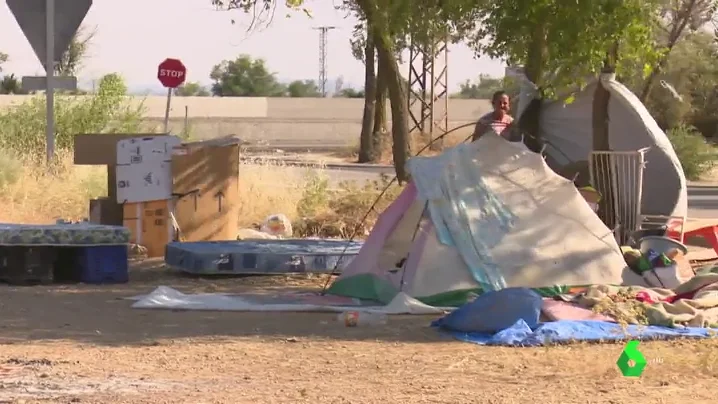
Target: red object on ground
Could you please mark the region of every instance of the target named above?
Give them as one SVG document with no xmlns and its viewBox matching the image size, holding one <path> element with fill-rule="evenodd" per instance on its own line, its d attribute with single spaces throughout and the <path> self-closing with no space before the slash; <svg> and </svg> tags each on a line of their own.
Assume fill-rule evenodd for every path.
<svg viewBox="0 0 718 404">
<path fill-rule="evenodd" d="M 176 88 L 183 84 L 186 78 L 186 68 L 180 60 L 168 58 L 159 64 L 157 77 L 164 87 L 169 88 Z"/>
<path fill-rule="evenodd" d="M 683 243 L 685 238 L 685 234 L 681 235 L 681 231 L 684 227 L 684 223 L 683 219 L 675 218 L 671 218 L 667 223 L 666 236 L 670 238 L 678 241 Z"/>
<path fill-rule="evenodd" d="M 701 237 L 707 241 L 718 255 L 718 226 L 712 225 L 713 226 L 708 226 L 687 232 L 684 234 L 684 238 L 687 239 L 693 237 Z"/>
</svg>

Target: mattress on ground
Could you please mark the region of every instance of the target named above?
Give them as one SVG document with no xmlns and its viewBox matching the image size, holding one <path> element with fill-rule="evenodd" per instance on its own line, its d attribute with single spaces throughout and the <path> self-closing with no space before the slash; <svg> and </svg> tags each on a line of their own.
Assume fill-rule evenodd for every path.
<svg viewBox="0 0 718 404">
<path fill-rule="evenodd" d="M 335 269 L 339 272 L 355 257 L 363 243 L 338 240 L 287 239 L 289 240 L 257 240 L 198 242 L 172 242 L 166 246 L 165 261 L 171 268 L 195 274 L 269 274 L 292 273 L 329 272 Z"/>
<path fill-rule="evenodd" d="M 129 229 L 119 226 L 100 225 L 85 223 L 78 223 L 76 224 L 32 225 L 20 224 L 0 224 L 0 246 L 84 246 L 129 244 L 130 234 Z"/>
</svg>

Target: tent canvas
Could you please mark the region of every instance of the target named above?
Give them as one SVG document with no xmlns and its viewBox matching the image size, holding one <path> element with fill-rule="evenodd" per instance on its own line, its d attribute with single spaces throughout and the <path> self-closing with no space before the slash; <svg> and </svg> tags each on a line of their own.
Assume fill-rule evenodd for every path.
<svg viewBox="0 0 718 404">
<path fill-rule="evenodd" d="M 610 93 L 609 108 L 609 142 L 612 151 L 634 151 L 649 147 L 646 157 L 647 162 L 643 173 L 642 202 L 642 214 L 685 217 L 688 209 L 687 184 L 682 167 L 669 139 L 637 97 L 611 74 L 604 74 L 574 95 L 573 103 L 565 104 L 563 96 L 557 101 L 542 101 L 540 109 L 540 135 L 547 143 L 545 154 L 549 156 L 547 160 L 554 169 L 561 165 L 579 161 L 587 161 L 592 148 L 592 125 L 593 97 L 597 85 L 601 85 Z M 524 78 L 518 103 L 517 118 L 523 114 L 537 94 L 535 85 Z"/>
<path fill-rule="evenodd" d="M 643 284 L 642 280 L 627 268 L 619 247 L 610 231 L 595 214 L 572 183 L 551 170 L 540 155 L 528 150 L 523 144 L 511 143 L 494 136 L 485 136 L 475 142 L 457 146 L 436 157 L 415 157 L 410 160 L 409 167 L 413 180 L 383 213 L 359 253 L 327 292 L 331 294 L 386 301 L 399 290 L 430 305 L 447 306 L 464 303 L 470 294 L 494 288 L 500 275 L 500 285 L 529 287 L 563 293 L 570 287 L 594 284 Z M 487 268 L 495 269 L 493 280 Z"/>
</svg>

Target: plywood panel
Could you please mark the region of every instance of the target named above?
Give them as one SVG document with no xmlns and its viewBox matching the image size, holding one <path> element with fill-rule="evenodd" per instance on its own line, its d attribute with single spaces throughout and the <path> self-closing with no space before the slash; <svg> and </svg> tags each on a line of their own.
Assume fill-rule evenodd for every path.
<svg viewBox="0 0 718 404">
<path fill-rule="evenodd" d="M 116 165 L 116 150 L 118 141 L 125 139 L 157 136 L 157 134 L 79 134 L 74 136 L 74 164 L 79 165 Z"/>
</svg>

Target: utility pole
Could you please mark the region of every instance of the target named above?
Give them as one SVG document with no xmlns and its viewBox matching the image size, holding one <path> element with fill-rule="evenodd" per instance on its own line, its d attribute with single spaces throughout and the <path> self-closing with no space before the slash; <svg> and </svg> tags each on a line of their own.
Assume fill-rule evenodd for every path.
<svg viewBox="0 0 718 404">
<path fill-rule="evenodd" d="M 323 98 L 327 96 L 326 86 L 327 80 L 327 43 L 328 31 L 337 28 L 334 26 L 323 26 L 312 28 L 320 31 L 319 46 L 319 80 L 318 85 Z"/>
</svg>

